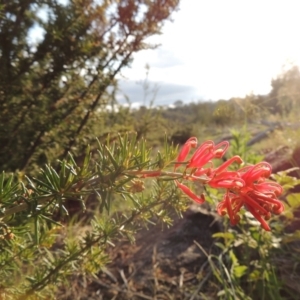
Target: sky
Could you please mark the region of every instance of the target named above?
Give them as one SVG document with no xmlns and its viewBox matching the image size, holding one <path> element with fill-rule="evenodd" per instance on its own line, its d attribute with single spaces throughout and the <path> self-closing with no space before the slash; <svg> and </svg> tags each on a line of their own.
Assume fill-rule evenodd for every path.
<svg viewBox="0 0 300 300">
<path fill-rule="evenodd" d="M 292 64 L 300 65 L 300 0 L 247 0 L 181 0 L 180 10 L 173 15 L 173 21 L 165 24 L 162 35 L 153 37 L 148 41 L 161 44 L 157 49 L 143 51 L 134 55 L 134 61 L 130 68 L 123 70 L 120 80 L 121 92 L 127 95 L 134 106 L 145 103 L 143 91 L 140 82 L 145 79 L 146 74 L 145 65 L 148 64 L 150 68 L 148 77 L 150 88 L 157 89 L 155 104 L 162 105 L 172 104 L 179 99 L 185 103 L 207 100 L 229 99 L 233 97 L 243 97 L 250 94 L 268 94 L 271 89 L 271 80 Z M 119 99 L 125 98 L 120 94 Z M 150 101 L 151 96 L 146 101 Z"/>
</svg>

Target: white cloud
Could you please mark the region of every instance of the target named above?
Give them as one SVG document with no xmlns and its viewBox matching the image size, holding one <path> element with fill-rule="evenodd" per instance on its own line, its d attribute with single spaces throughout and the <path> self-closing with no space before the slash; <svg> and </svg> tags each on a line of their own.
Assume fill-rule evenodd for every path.
<svg viewBox="0 0 300 300">
<path fill-rule="evenodd" d="M 131 80 L 143 79 L 145 75 L 144 67 L 147 62 L 150 66 L 150 80 L 160 82 L 161 90 L 167 91 L 168 87 L 172 99 L 180 99 L 189 101 L 195 97 L 210 99 L 227 99 L 233 96 L 244 96 L 249 93 L 262 94 L 269 92 L 271 79 L 281 71 L 282 65 L 289 61 L 300 63 L 300 41 L 298 32 L 300 27 L 300 1 L 272 1 L 266 0 L 262 1 L 218 0 L 211 1 L 201 0 L 183 0 L 181 4 L 181 10 L 173 16 L 174 22 L 166 24 L 162 35 L 151 38 L 151 42 L 163 44 L 160 48 L 143 52 L 136 54 L 132 69 L 124 71 L 124 75 Z M 177 94 L 175 86 L 190 88 Z"/>
</svg>

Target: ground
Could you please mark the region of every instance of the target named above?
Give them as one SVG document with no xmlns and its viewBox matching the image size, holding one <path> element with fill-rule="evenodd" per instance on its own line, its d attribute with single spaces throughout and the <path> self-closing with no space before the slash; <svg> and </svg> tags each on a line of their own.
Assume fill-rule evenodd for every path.
<svg viewBox="0 0 300 300">
<path fill-rule="evenodd" d="M 71 288 L 62 292 L 60 299 L 73 299 L 77 295 L 77 299 L 137 299 L 203 299 L 198 295 L 202 292 L 209 293 L 210 286 L 205 284 L 211 273 L 208 263 L 207 254 L 216 253 L 220 250 L 214 244 L 213 233 L 222 231 L 222 224 L 215 214 L 202 207 L 193 204 L 184 214 L 182 218 L 176 215 L 172 227 L 163 229 L 161 225 L 152 226 L 139 232 L 136 237 L 136 242 L 120 241 L 110 249 L 110 255 L 111 263 L 107 265 L 107 268 L 98 274 L 98 278 L 89 279 L 88 282 L 80 282 L 77 277 L 76 284 Z"/>
</svg>

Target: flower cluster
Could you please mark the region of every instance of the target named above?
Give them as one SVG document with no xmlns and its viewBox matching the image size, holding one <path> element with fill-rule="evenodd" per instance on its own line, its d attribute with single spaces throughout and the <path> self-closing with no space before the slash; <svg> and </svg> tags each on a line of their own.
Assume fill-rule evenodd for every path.
<svg viewBox="0 0 300 300">
<path fill-rule="evenodd" d="M 217 212 L 223 216 L 228 213 L 231 224 L 235 225 L 239 222 L 240 218 L 238 214 L 241 208 L 244 207 L 261 223 L 262 228 L 269 232 L 270 228 L 266 221 L 270 219 L 272 213 L 279 214 L 284 210 L 284 205 L 276 198 L 283 192 L 282 188 L 277 182 L 267 181 L 272 171 L 270 164 L 266 162 L 261 162 L 255 165 L 247 166 L 235 171 L 229 170 L 230 165 L 235 162 L 240 164 L 244 162 L 239 156 L 235 156 L 223 163 L 220 167 L 214 168 L 212 159 L 217 158 L 222 158 L 229 146 L 229 142 L 225 141 L 215 145 L 213 141 L 206 141 L 198 147 L 197 139 L 193 136 L 183 146 L 177 158 L 175 165 L 175 171 L 180 165 L 185 164 L 184 179 L 190 180 L 194 181 L 201 177 L 203 183 L 203 175 L 207 184 L 214 188 L 220 188 L 227 189 L 223 199 L 217 206 Z M 203 195 L 199 196 L 195 194 L 185 185 L 176 180 L 177 186 L 194 201 L 201 204 L 206 200 Z M 197 148 L 191 158 L 187 161 L 185 161 L 192 148 Z"/>
</svg>

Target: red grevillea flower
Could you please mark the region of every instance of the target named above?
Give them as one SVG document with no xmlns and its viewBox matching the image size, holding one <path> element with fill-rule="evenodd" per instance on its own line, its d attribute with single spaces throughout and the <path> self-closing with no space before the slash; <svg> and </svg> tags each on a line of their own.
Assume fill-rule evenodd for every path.
<svg viewBox="0 0 300 300">
<path fill-rule="evenodd" d="M 223 156 L 225 152 L 228 147 L 228 142 L 222 142 L 217 145 L 215 145 L 213 141 L 206 141 L 198 147 L 192 157 L 188 162 L 186 168 L 193 168 L 192 173 L 195 176 L 191 177 L 187 176 L 184 178 L 190 180 L 195 180 L 195 178 L 204 175 L 208 175 L 212 168 L 212 164 L 211 159 L 215 158 L 219 158 Z M 183 146 L 177 158 L 176 162 L 174 169 L 175 171 L 180 165 L 180 163 L 184 161 L 190 152 L 191 148 L 197 148 L 197 138 L 191 137 Z M 194 201 L 197 203 L 202 204 L 205 200 L 203 194 L 199 197 L 192 192 L 190 188 L 176 180 L 176 185 L 187 195 Z M 210 168 L 201 168 L 208 163 L 211 164 Z"/>
<path fill-rule="evenodd" d="M 220 215 L 224 215 L 228 213 L 231 224 L 234 225 L 238 223 L 240 219 L 238 214 L 243 206 L 260 222 L 262 227 L 266 230 L 271 230 L 266 221 L 271 218 L 271 214 L 279 214 L 284 210 L 284 206 L 277 197 L 282 193 L 282 187 L 278 184 L 274 182 L 269 182 L 265 180 L 271 175 L 272 170 L 270 164 L 262 162 L 252 166 L 247 166 L 235 171 L 228 170 L 229 166 L 234 163 L 244 163 L 239 156 L 235 156 L 225 162 L 217 168 L 213 168 L 212 158 L 222 158 L 228 148 L 229 144 L 226 140 L 216 145 L 211 141 L 206 141 L 199 146 L 191 157 L 187 162 L 186 169 L 183 175 L 183 179 L 192 181 L 199 180 L 201 175 L 206 175 L 207 180 L 204 182 L 214 188 L 225 188 L 227 191 L 222 200 L 217 206 L 217 210 Z M 175 170 L 181 163 L 185 161 L 191 149 L 197 147 L 197 139 L 193 136 L 183 146 L 177 158 L 175 165 Z M 190 188 L 176 180 L 177 187 L 194 201 L 200 204 L 204 202 L 205 200 L 203 195 L 198 196 L 192 192 Z M 186 173 L 187 169 L 191 169 L 190 175 Z"/>
<path fill-rule="evenodd" d="M 180 164 L 182 162 L 185 160 L 191 149 L 192 148 L 196 148 L 198 142 L 196 137 L 192 137 L 187 140 L 187 141 L 183 146 L 176 160 L 176 161 L 180 163 L 175 164 L 175 168 L 173 169 L 177 170 L 176 169 Z"/>
<path fill-rule="evenodd" d="M 217 207 L 217 211 L 221 215 L 228 213 L 231 224 L 234 225 L 239 221 L 238 213 L 243 206 L 261 223 L 262 228 L 263 228 L 269 232 L 270 228 L 266 221 L 270 219 L 272 213 L 279 214 L 284 210 L 284 206 L 277 198 L 282 192 L 282 187 L 278 184 L 274 182 L 266 182 L 266 179 L 271 175 L 271 165 L 265 162 L 261 162 L 253 166 L 247 166 L 236 172 L 244 182 L 244 186 L 239 188 L 237 187 L 233 187 L 229 188 L 224 196 L 223 201 L 221 201 Z"/>
<path fill-rule="evenodd" d="M 241 177 L 240 173 L 236 171 L 229 171 L 227 170 L 230 165 L 235 162 L 236 162 L 240 164 L 244 161 L 238 156 L 235 156 L 223 163 L 222 165 L 215 169 L 211 171 L 210 178 L 211 178 L 209 182 L 208 183 L 211 187 L 216 188 L 238 189 L 242 188 L 245 184 L 244 180 Z"/>
<path fill-rule="evenodd" d="M 214 158 L 222 158 L 230 144 L 226 141 L 222 141 L 220 144 L 215 145 L 213 141 L 206 141 L 199 146 L 196 150 L 191 158 L 188 162 L 186 168 L 200 169 Z M 176 160 L 175 169 L 185 160 L 187 156 L 190 152 L 191 148 L 197 148 L 197 137 L 191 137 L 183 146 Z"/>
<path fill-rule="evenodd" d="M 213 141 L 206 141 L 199 146 L 194 153 L 191 158 L 186 165 L 186 169 L 191 168 L 192 170 L 193 177 L 186 176 L 183 178 L 190 180 L 196 180 L 196 178 L 205 175 L 208 177 L 210 176 L 213 169 L 213 165 L 211 160 L 215 158 L 221 158 L 225 153 L 229 145 L 228 141 L 224 141 L 216 145 L 215 145 Z M 180 163 L 184 161 L 190 152 L 191 148 L 197 148 L 197 138 L 191 137 L 183 146 L 177 158 L 174 170 L 176 170 L 180 164 Z M 194 201 L 201 204 L 205 201 L 203 195 L 199 196 L 196 195 L 185 185 L 176 180 L 176 183 L 179 188 Z M 207 168 L 202 168 L 209 163 L 211 165 Z"/>
<path fill-rule="evenodd" d="M 197 149 L 190 160 L 187 166 L 187 168 L 201 168 L 208 163 L 214 158 L 220 158 L 224 155 L 226 151 L 230 144 L 226 141 L 224 141 L 216 145 L 215 145 L 213 141 L 206 141 L 197 148 Z"/>
</svg>

